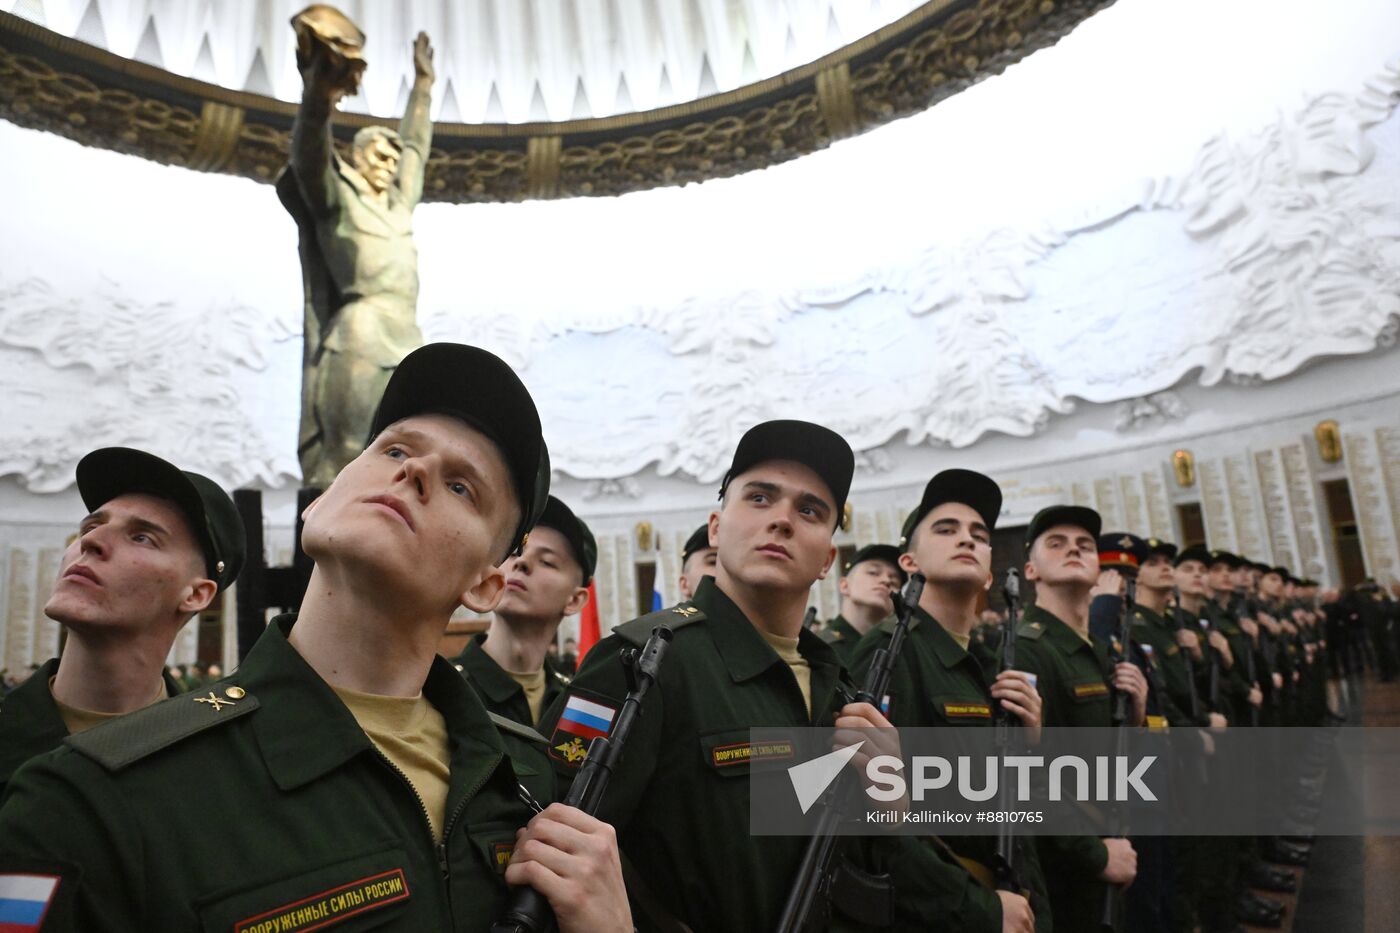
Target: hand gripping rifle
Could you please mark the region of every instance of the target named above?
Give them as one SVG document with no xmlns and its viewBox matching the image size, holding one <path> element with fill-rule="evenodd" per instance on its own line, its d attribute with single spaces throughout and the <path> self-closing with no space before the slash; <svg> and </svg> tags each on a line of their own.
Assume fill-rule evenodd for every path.
<svg viewBox="0 0 1400 933">
<path fill-rule="evenodd" d="M 1007 613 L 1002 632 L 1000 668 L 1002 672 L 1014 669 L 1016 630 L 1019 622 L 1020 578 L 1016 568 L 1010 568 L 1007 572 L 1002 591 Z M 1014 824 L 1008 820 L 1002 823 L 998 832 L 994 870 L 997 889 L 1020 894 L 1023 889 L 1015 870 L 1015 841 Z M 1003 761 L 1011 754 L 1013 739 L 1012 731 L 1016 724 L 1015 718 L 1000 702 L 996 702 L 994 715 L 995 743 L 998 757 Z M 998 804 L 1001 812 L 1008 812 L 1012 807 L 1010 781 L 1001 781 Z"/>
<path fill-rule="evenodd" d="M 846 803 L 856 791 L 858 778 L 846 767 L 822 797 L 820 819 L 804 853 L 778 925 L 778 933 L 802 933 L 817 928 L 818 904 L 828 899 L 834 877 L 832 865 L 837 843 L 836 828 L 842 818 Z M 923 574 L 915 573 L 910 576 L 903 595 L 892 594 L 896 612 L 896 622 L 889 643 L 874 652 L 864 682 L 855 697 L 855 702 L 867 702 L 879 710 L 907 632 L 911 616 L 920 599 L 925 580 Z"/>
<path fill-rule="evenodd" d="M 634 647 L 623 651 L 622 658 L 629 689 L 609 735 L 596 737 L 590 743 L 585 761 L 579 770 L 563 803 L 592 816 L 599 809 L 610 778 L 622 755 L 628 735 L 641 710 L 643 697 L 655 681 L 673 633 L 669 626 L 657 625 L 639 654 Z M 546 933 L 555 929 L 555 917 L 547 899 L 528 886 L 521 886 L 512 892 L 504 914 L 491 925 L 491 933 Z"/>
<path fill-rule="evenodd" d="M 1120 619 L 1120 650 L 1115 658 L 1115 662 L 1130 661 L 1132 656 L 1131 633 L 1131 620 L 1136 601 L 1136 578 L 1128 577 L 1126 583 Z M 1115 754 L 1120 761 L 1127 755 L 1132 728 L 1129 724 L 1130 699 L 1128 693 L 1120 690 L 1115 692 L 1113 716 L 1113 722 L 1117 729 L 1115 740 L 1116 747 Z M 1124 889 L 1116 885 L 1108 885 L 1105 890 L 1100 925 L 1100 929 L 1109 933 L 1120 929 L 1124 903 Z M 1126 834 L 1124 806 L 1120 803 L 1114 806 L 1113 827 L 1118 830 L 1118 838 L 1124 838 Z"/>
</svg>

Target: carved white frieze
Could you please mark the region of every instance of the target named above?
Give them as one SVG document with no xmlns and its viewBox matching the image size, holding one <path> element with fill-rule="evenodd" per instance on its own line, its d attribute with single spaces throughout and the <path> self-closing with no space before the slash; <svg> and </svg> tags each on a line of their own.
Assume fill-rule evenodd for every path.
<svg viewBox="0 0 1400 933">
<path fill-rule="evenodd" d="M 196 306 L 174 301 L 148 303 L 132 298 L 114 281 L 84 300 L 63 293 L 52 283 L 32 278 L 0 287 L 0 354 L 11 374 L 5 416 L 0 423 L 0 475 L 16 473 L 32 491 L 58 491 L 72 484 L 75 464 L 86 453 L 101 446 L 137 446 L 167 456 L 186 468 L 205 472 L 235 487 L 256 480 L 273 487 L 298 474 L 294 449 L 272 442 L 240 394 L 239 377 L 266 371 L 272 342 L 291 336 L 269 328 L 269 320 L 255 308 L 230 303 Z"/>
<path fill-rule="evenodd" d="M 1400 305 L 1400 69 L 1388 66 L 1358 94 L 1319 94 L 1257 131 L 1220 134 L 1205 143 L 1182 175 L 1143 183 L 1063 220 L 981 230 L 937 228 L 859 272 L 811 267 L 802 278 L 706 292 L 697 284 L 647 305 L 595 285 L 575 305 L 532 307 L 530 282 L 521 282 L 519 307 L 473 299 L 473 278 L 492 278 L 491 267 L 424 265 L 420 322 L 427 339 L 473 342 L 503 355 L 522 375 L 537 400 L 556 470 L 590 483 L 584 498 L 636 497 L 639 486 L 616 482 L 647 472 L 716 481 L 744 429 L 770 417 L 804 417 L 838 429 L 862 456 L 862 472 L 884 473 L 893 461 L 876 453 L 892 443 L 960 448 L 991 433 L 1032 436 L 1081 400 L 1119 404 L 1118 431 L 1149 430 L 1188 414 L 1172 387 L 1189 377 L 1205 384 L 1272 382 L 1323 356 L 1366 353 L 1394 342 Z M 295 438 L 300 371 L 294 290 L 283 303 L 200 292 L 197 268 L 172 281 L 161 298 L 115 281 L 86 291 L 7 266 L 0 268 L 0 387 L 7 399 L 0 470 L 38 493 L 65 489 L 80 455 L 104 443 L 144 446 L 228 483 L 278 486 L 297 477 Z M 295 251 L 284 258 L 294 282 Z M 271 197 L 253 187 L 240 197 Z M 614 275 L 629 274 L 624 256 Z"/>
</svg>

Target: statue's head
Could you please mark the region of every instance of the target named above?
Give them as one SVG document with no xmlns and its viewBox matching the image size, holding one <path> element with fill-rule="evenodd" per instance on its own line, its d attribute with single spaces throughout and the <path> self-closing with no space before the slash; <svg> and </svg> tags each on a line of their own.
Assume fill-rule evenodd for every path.
<svg viewBox="0 0 1400 933">
<path fill-rule="evenodd" d="M 353 139 L 351 156 L 353 165 L 377 195 L 385 191 L 393 181 L 397 173 L 403 146 L 402 139 L 396 131 L 387 127 L 372 125 L 359 130 Z"/>
</svg>

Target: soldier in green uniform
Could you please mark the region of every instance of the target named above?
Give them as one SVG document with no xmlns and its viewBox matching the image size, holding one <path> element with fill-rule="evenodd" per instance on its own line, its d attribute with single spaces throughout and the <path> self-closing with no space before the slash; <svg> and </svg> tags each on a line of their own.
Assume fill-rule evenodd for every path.
<svg viewBox="0 0 1400 933">
<path fill-rule="evenodd" d="M 504 903 L 508 883 L 531 885 L 550 901 L 564 931 L 631 930 L 612 828 L 559 803 L 531 819 L 496 724 L 458 673 L 435 650 L 456 606 L 490 612 L 506 583 L 500 566 L 537 519 L 548 489 L 548 461 L 533 401 L 511 369 L 485 350 L 437 343 L 413 352 L 397 368 L 374 415 L 371 443 L 306 510 L 302 544 L 316 563 L 300 613 L 273 620 L 235 676 L 68 739 L 65 747 L 21 768 L 0 803 L 0 887 L 23 887 L 42 902 L 44 931 L 301 931 L 347 920 L 385 930 L 487 930 Z"/>
<path fill-rule="evenodd" d="M 1089 630 L 1090 595 L 1099 577 L 1096 541 L 1102 522 L 1095 510 L 1076 506 L 1051 506 L 1036 513 L 1028 527 L 1026 577 L 1035 584 L 1035 604 L 1026 609 L 1017 635 L 1017 666 L 1035 675 L 1043 701 L 1042 720 L 1046 726 L 1088 726 L 1105 728 L 1113 725 L 1112 690 L 1124 691 L 1130 698 L 1129 725 L 1143 724 L 1148 686 L 1140 670 L 1132 663 L 1111 663 L 1106 644 L 1091 637 Z M 1097 929 L 1107 884 L 1128 885 L 1136 875 L 1136 853 L 1127 839 L 1086 836 L 1043 836 L 1036 839 L 1057 930 L 1088 931 Z"/>
<path fill-rule="evenodd" d="M 891 596 L 907 582 L 907 573 L 899 566 L 900 550 L 891 545 L 873 544 L 860 549 L 846 566 L 839 584 L 841 599 L 840 614 L 828 621 L 818 634 L 834 650 L 844 666 L 851 670 L 856 647 L 861 638 L 894 611 Z"/>
<path fill-rule="evenodd" d="M 786 780 L 781 768 L 795 755 L 793 741 L 753 742 L 751 728 L 835 726 L 840 730 L 889 725 L 871 705 L 847 702 L 855 687 L 829 646 L 802 625 L 811 585 L 829 571 L 836 554 L 832 540 L 850 485 L 855 459 L 847 442 L 827 428 L 795 420 L 758 424 L 742 437 L 720 488 L 721 505 L 709 518 L 709 539 L 718 549 L 716 575 L 701 580 L 692 600 L 621 625 L 589 653 L 565 697 L 543 720 L 557 766 L 564 777 L 576 773 L 591 738 L 608 732 L 629 689 L 619 651 L 643 644 L 659 623 L 675 631 L 657 682 L 647 694 L 599 813 L 617 828 L 620 845 L 633 870 L 627 881 L 643 929 L 675 929 L 678 922 L 695 931 L 767 930 L 776 926 L 808 840 L 792 836 L 750 835 L 750 770 L 776 764 L 775 780 Z M 1002 930 L 998 901 L 949 857 L 945 860 L 906 836 L 844 841 L 839 851 L 865 872 L 892 872 L 898 928 L 932 925 L 971 931 Z M 872 896 L 837 902 L 836 916 L 866 929 L 888 928 L 889 899 Z M 872 729 L 869 745 L 899 754 L 892 730 Z M 863 747 L 851 761 L 862 774 L 868 758 Z"/>
<path fill-rule="evenodd" d="M 163 666 L 179 630 L 236 578 L 244 562 L 245 543 L 242 523 L 228 494 L 205 476 L 181 470 L 154 455 L 129 448 L 103 448 L 85 455 L 76 468 L 76 483 L 88 513 L 65 552 L 44 613 L 68 630 L 62 657 L 51 659 L 0 703 L 0 795 L 17 768 L 32 757 L 57 749 L 65 738 L 183 691 Z"/>
<path fill-rule="evenodd" d="M 1178 554 L 1177 545 L 1154 538 L 1145 540 L 1146 555 L 1139 569 L 1136 608 L 1133 621 L 1132 635 L 1135 643 L 1152 646 L 1155 665 L 1161 671 L 1169 705 L 1164 706 L 1164 715 L 1170 726 L 1181 728 L 1194 726 L 1222 729 L 1229 724 L 1225 715 L 1202 702 L 1196 687 L 1194 661 L 1188 669 L 1189 646 L 1194 645 L 1199 652 L 1199 638 L 1187 628 L 1186 620 L 1170 602 L 1177 579 L 1175 560 Z"/>
<path fill-rule="evenodd" d="M 537 800 L 551 800 L 557 796 L 553 770 L 545 753 L 545 739 L 533 730 L 545 708 L 562 692 L 571 679 L 548 653 L 564 616 L 580 612 L 589 598 L 588 584 L 596 567 L 597 544 L 590 530 L 563 502 L 551 495 L 537 524 L 531 530 L 519 554 L 502 565 L 507 581 L 489 631 L 473 637 L 454 662 L 492 715 L 518 725 L 502 735 L 521 782 Z"/>
<path fill-rule="evenodd" d="M 976 646 L 970 641 L 977 618 L 978 599 L 991 583 L 991 536 L 1001 509 L 1002 491 L 991 478 L 970 470 L 952 469 L 940 472 L 927 483 L 919 505 L 908 515 L 901 532 L 905 552 L 899 557 L 902 571 L 923 573 L 927 581 L 910 622 L 907 637 L 890 680 L 887 716 L 897 726 L 936 727 L 991 727 L 994 707 L 998 702 L 1019 719 L 1032 741 L 1040 728 L 1041 698 L 1029 676 L 1019 671 L 999 671 L 995 647 Z M 1016 877 L 1030 893 L 1030 905 L 1018 895 L 998 891 L 1005 914 L 1022 915 L 1031 907 L 1036 931 L 1052 930 L 1051 913 L 1033 843 L 1023 837 L 1018 845 Z M 987 889 L 996 889 L 996 836 L 944 836 L 940 839 Z M 854 669 L 858 680 L 865 674 L 877 649 L 888 646 L 894 627 L 892 618 L 868 632 L 856 647 Z"/>
<path fill-rule="evenodd" d="M 489 631 L 474 637 L 454 662 L 491 712 L 533 727 L 545 710 L 564 689 L 570 680 L 547 655 L 548 646 L 553 643 L 563 617 L 580 612 L 589 599 L 588 585 L 596 568 L 597 546 L 590 529 L 560 500 L 550 495 L 540 520 L 531 531 L 521 553 L 505 563 L 506 585 Z"/>
<path fill-rule="evenodd" d="M 715 547 L 710 544 L 709 527 L 707 523 L 696 529 L 687 540 L 682 550 L 682 567 L 678 582 L 679 590 L 683 601 L 691 599 L 702 578 L 714 575 L 717 560 Z"/>
<path fill-rule="evenodd" d="M 1250 718 L 1248 697 L 1250 685 L 1244 651 L 1249 651 L 1254 656 L 1257 676 L 1266 669 L 1264 654 L 1257 648 L 1254 639 L 1260 632 L 1254 617 L 1236 611 L 1242 597 L 1235 589 L 1236 578 L 1248 578 L 1246 562 L 1230 552 L 1214 549 L 1210 552 L 1206 581 L 1210 596 L 1198 617 L 1202 630 L 1206 635 L 1204 673 L 1209 679 L 1212 666 L 1217 669 L 1217 701 L 1229 721 L 1239 723 Z"/>
</svg>

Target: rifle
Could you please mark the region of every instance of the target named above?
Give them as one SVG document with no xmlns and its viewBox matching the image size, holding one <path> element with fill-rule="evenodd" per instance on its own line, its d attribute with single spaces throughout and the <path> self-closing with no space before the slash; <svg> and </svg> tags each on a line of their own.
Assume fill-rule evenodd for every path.
<svg viewBox="0 0 1400 933">
<path fill-rule="evenodd" d="M 1131 659 L 1131 617 L 1136 601 L 1136 578 L 1127 577 L 1120 618 L 1121 650 L 1114 659 L 1119 662 Z M 1116 691 L 1112 722 L 1117 727 L 1115 756 L 1121 761 L 1127 754 L 1132 728 L 1128 723 L 1130 700 L 1126 691 Z M 1112 933 L 1120 929 L 1124 903 L 1124 889 L 1116 885 L 1109 885 L 1105 889 L 1100 922 L 1100 929 Z M 1126 836 L 1124 805 L 1120 803 L 1114 807 L 1113 826 L 1119 830 L 1118 839 Z"/>
<path fill-rule="evenodd" d="M 1199 628 L 1205 633 L 1206 637 L 1203 647 L 1203 657 L 1207 659 L 1208 667 L 1208 676 L 1207 699 L 1212 711 L 1217 710 L 1219 706 L 1219 692 L 1220 670 L 1219 659 L 1209 641 L 1209 633 L 1215 629 L 1209 619 L 1204 605 L 1198 619 Z"/>
<path fill-rule="evenodd" d="M 821 802 L 822 810 L 814 833 L 805 850 L 778 924 L 778 933 L 804 933 L 812 926 L 817 903 L 829 895 L 834 879 L 832 864 L 837 838 L 835 830 L 842 817 L 845 804 L 856 790 L 856 777 L 847 767 L 827 790 Z M 891 594 L 896 610 L 896 622 L 888 645 L 874 651 L 863 685 L 855 697 L 855 701 L 869 703 L 879 709 L 908 630 L 909 620 L 920 599 L 925 580 L 923 574 L 915 573 L 910 576 L 903 595 Z"/>
<path fill-rule="evenodd" d="M 1185 651 L 1183 657 L 1187 675 L 1189 706 L 1189 714 L 1193 723 L 1199 722 L 1200 715 L 1199 700 L 1195 680 L 1194 664 L 1189 651 Z M 1180 602 L 1181 598 L 1179 588 L 1174 586 L 1173 591 L 1172 620 L 1174 631 L 1178 634 L 1184 630 L 1184 625 L 1180 617 Z"/>
<path fill-rule="evenodd" d="M 1018 622 L 1020 578 L 1014 567 L 1007 570 L 1002 592 L 1007 609 L 1007 617 L 1003 626 L 1000 671 L 1014 670 L 1015 634 Z M 999 827 L 994 868 L 997 890 L 1020 893 L 1023 889 L 1015 870 L 1015 844 L 1014 824 L 1008 820 Z M 994 717 L 995 741 L 998 756 L 1003 762 L 1010 753 L 1013 739 L 1014 717 L 1002 704 L 997 702 Z M 1003 812 L 1008 812 L 1012 807 L 1010 781 L 1002 781 L 999 791 L 998 807 Z"/>
<path fill-rule="evenodd" d="M 812 628 L 817 616 L 817 608 L 814 606 L 809 606 L 804 615 L 802 626 L 803 630 Z"/>
<path fill-rule="evenodd" d="M 1259 688 L 1255 652 L 1254 638 L 1249 638 L 1244 660 L 1246 677 L 1252 689 Z M 1252 600 L 1245 593 L 1241 592 L 1237 594 L 1237 619 L 1242 615 L 1247 615 L 1253 619 L 1257 613 Z M 1259 726 L 1260 708 L 1249 702 L 1249 713 L 1252 726 Z M 1267 634 L 1256 619 L 1254 623 L 1257 629 L 1261 647 L 1267 639 Z M 1272 702 L 1273 695 L 1271 690 L 1270 697 Z"/>
<path fill-rule="evenodd" d="M 611 776 L 622 755 L 628 735 L 641 710 L 641 703 L 647 691 L 654 683 L 673 633 L 669 626 L 657 625 L 640 653 L 632 647 L 621 654 L 630 690 L 618 712 L 610 735 L 595 737 L 589 746 L 584 764 L 580 768 L 563 803 L 590 815 L 597 813 Z M 491 925 L 491 933 L 547 933 L 556 927 L 554 914 L 547 900 L 532 888 L 525 886 L 513 890 L 503 915 Z"/>
</svg>

